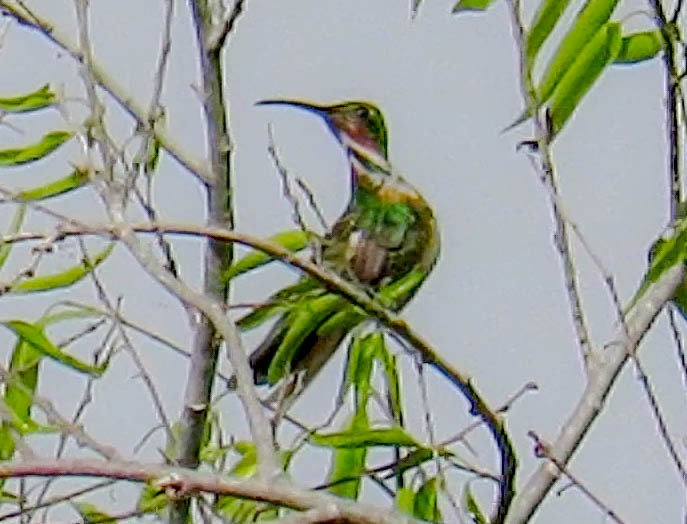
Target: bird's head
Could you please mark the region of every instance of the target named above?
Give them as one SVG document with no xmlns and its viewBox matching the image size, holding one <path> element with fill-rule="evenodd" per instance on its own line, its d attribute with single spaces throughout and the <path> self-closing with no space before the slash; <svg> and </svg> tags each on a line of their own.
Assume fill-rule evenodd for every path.
<svg viewBox="0 0 687 524">
<path fill-rule="evenodd" d="M 350 101 L 332 105 L 318 105 L 295 100 L 278 100 L 261 100 L 257 105 L 288 105 L 306 110 L 323 118 L 340 143 L 348 150 L 352 151 L 363 157 L 373 160 L 378 157 L 386 161 L 388 151 L 387 132 L 382 113 L 376 106 L 368 102 L 360 101 Z"/>
</svg>

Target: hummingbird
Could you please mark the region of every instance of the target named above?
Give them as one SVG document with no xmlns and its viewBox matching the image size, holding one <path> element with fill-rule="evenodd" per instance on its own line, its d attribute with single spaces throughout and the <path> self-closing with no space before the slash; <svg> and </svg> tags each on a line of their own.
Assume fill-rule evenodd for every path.
<svg viewBox="0 0 687 524">
<path fill-rule="evenodd" d="M 318 105 L 295 100 L 263 100 L 257 105 L 284 105 L 298 108 L 321 117 L 346 154 L 350 171 L 350 198 L 343 213 L 320 240 L 319 261 L 323 267 L 376 296 L 390 310 L 399 311 L 413 296 L 435 265 L 439 255 L 440 239 L 437 223 L 430 205 L 417 190 L 393 169 L 388 159 L 388 134 L 382 113 L 375 105 L 364 101 L 349 101 L 331 105 Z M 342 343 L 348 334 L 368 317 L 364 312 L 311 276 L 301 276 L 296 283 L 280 290 L 237 322 L 241 329 L 251 329 L 279 314 L 278 320 L 249 358 L 256 385 L 274 384 L 289 374 L 299 374 L 302 388 L 309 383 Z"/>
</svg>

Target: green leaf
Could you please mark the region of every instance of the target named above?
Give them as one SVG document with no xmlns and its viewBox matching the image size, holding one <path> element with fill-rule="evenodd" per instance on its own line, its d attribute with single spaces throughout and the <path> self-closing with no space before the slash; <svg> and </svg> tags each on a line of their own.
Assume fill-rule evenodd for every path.
<svg viewBox="0 0 687 524">
<path fill-rule="evenodd" d="M 20 148 L 15 148 L 0 150 L 0 166 L 8 166 L 19 165 L 32 162 L 40 159 L 48 155 L 73 136 L 73 133 L 64 131 L 54 131 L 43 136 L 40 142 Z"/>
<path fill-rule="evenodd" d="M 420 444 L 411 436 L 400 427 L 393 427 L 382 429 L 370 429 L 363 431 L 352 430 L 326 434 L 315 434 L 310 437 L 312 443 L 319 446 L 339 448 L 355 448 L 377 446 L 391 446 L 420 447 Z"/>
<path fill-rule="evenodd" d="M 411 488 L 407 487 L 402 487 L 396 492 L 395 501 L 396 506 L 398 510 L 409 515 L 414 516 L 415 492 Z"/>
<path fill-rule="evenodd" d="M 271 362 L 268 371 L 268 382 L 275 385 L 284 375 L 298 349 L 307 336 L 313 332 L 323 320 L 329 316 L 337 309 L 344 305 L 345 299 L 339 295 L 329 293 L 314 299 L 306 301 L 297 307 L 288 317 L 288 329 Z"/>
<path fill-rule="evenodd" d="M 615 64 L 631 64 L 648 60 L 656 56 L 665 46 L 663 38 L 660 30 L 649 31 L 634 33 L 629 35 L 623 36 L 620 49 L 614 61 Z"/>
<path fill-rule="evenodd" d="M 527 33 L 525 45 L 529 63 L 532 63 L 541 47 L 549 36 L 563 13 L 569 4 L 570 0 L 542 0 L 539 4 L 530 29 Z"/>
<path fill-rule="evenodd" d="M 398 305 L 403 303 L 409 299 L 423 282 L 427 276 L 426 272 L 420 269 L 415 269 L 410 271 L 397 280 L 387 285 L 380 290 L 379 295 L 380 302 L 387 308 L 395 309 Z"/>
<path fill-rule="evenodd" d="M 21 229 L 26 213 L 26 205 L 21 204 L 17 206 L 17 210 L 9 227 L 6 235 L 14 235 Z M 14 244 L 12 243 L 6 243 L 2 242 L 0 245 L 0 268 L 4 265 L 9 255 Z"/>
<path fill-rule="evenodd" d="M 70 286 L 76 283 L 85 277 L 107 258 L 113 250 L 115 244 L 113 242 L 91 259 L 84 260 L 79 264 L 57 273 L 46 275 L 41 275 L 22 280 L 11 286 L 8 291 L 13 294 L 21 294 L 48 291 Z"/>
<path fill-rule="evenodd" d="M 31 408 L 38 381 L 39 365 L 44 354 L 20 337 L 16 342 L 12 354 L 9 371 L 10 378 L 6 387 L 4 398 L 6 405 L 12 410 L 14 417 L 11 424 L 21 433 L 27 433 L 36 429 L 37 425 L 30 417 Z"/>
<path fill-rule="evenodd" d="M 640 287 L 628 304 L 627 309 L 631 308 L 641 297 L 650 285 L 657 281 L 667 270 L 679 263 L 684 263 L 687 259 L 687 220 L 681 210 L 677 219 L 673 225 L 671 235 L 663 238 L 659 238 L 651 247 L 649 255 L 650 265 Z M 687 303 L 687 285 L 684 281 L 678 286 L 674 300 L 684 317 L 684 307 Z"/>
<path fill-rule="evenodd" d="M 52 105 L 56 98 L 55 93 L 50 90 L 49 84 L 46 84 L 34 92 L 28 94 L 11 97 L 0 98 L 0 111 L 15 113 L 28 112 L 38 110 Z"/>
<path fill-rule="evenodd" d="M 366 469 L 367 447 L 361 447 L 359 448 L 338 448 L 333 452 L 332 463 L 328 477 L 329 491 L 335 495 L 355 500 L 359 497 L 362 480 L 362 476 Z M 348 432 L 361 432 L 369 429 L 369 421 L 364 406 L 355 413 L 349 426 Z"/>
<path fill-rule="evenodd" d="M 223 275 L 222 280 L 226 282 L 242 274 L 262 266 L 274 260 L 273 256 L 258 250 L 254 250 L 245 255 L 230 267 Z M 277 234 L 267 239 L 272 243 L 281 247 L 291 252 L 298 252 L 308 246 L 309 234 L 301 230 L 289 230 Z"/>
<path fill-rule="evenodd" d="M 489 521 L 482 511 L 473 495 L 469 485 L 466 485 L 464 490 L 463 505 L 465 512 L 469 514 L 472 520 L 476 524 L 488 524 Z"/>
<path fill-rule="evenodd" d="M 241 456 L 241 459 L 230 469 L 229 473 L 234 476 L 243 477 L 252 477 L 257 471 L 257 451 L 255 446 L 253 443 L 245 441 L 240 441 L 235 443 L 234 448 Z"/>
<path fill-rule="evenodd" d="M 107 366 L 107 362 L 98 366 L 90 365 L 64 352 L 50 341 L 45 334 L 43 328 L 27 322 L 19 320 L 8 320 L 1 323 L 16 334 L 20 339 L 33 347 L 44 355 L 78 372 L 88 374 L 95 377 L 101 376 L 104 372 Z"/>
<path fill-rule="evenodd" d="M 345 384 L 346 388 L 350 386 L 354 387 L 356 394 L 356 403 L 357 409 L 365 409 L 371 390 L 371 385 L 373 364 L 378 351 L 379 344 L 383 342 L 383 334 L 380 332 L 374 332 L 363 337 L 357 336 L 353 339 L 349 356 Z"/>
<path fill-rule="evenodd" d="M 537 97 L 540 104 L 547 101 L 572 66 L 578 59 L 584 48 L 588 46 L 597 33 L 606 23 L 617 5 L 618 0 L 588 0 L 577 16 L 575 21 L 562 40 L 547 67 L 537 90 Z M 531 114 L 531 110 L 527 112 Z"/>
<path fill-rule="evenodd" d="M 605 69 L 617 56 L 621 44 L 620 23 L 609 23 L 600 29 L 594 37 L 582 51 L 579 56 L 565 74 L 554 92 L 550 107 L 550 112 L 553 136 L 559 133 L 578 105 L 580 101 Z"/>
<path fill-rule="evenodd" d="M 414 510 L 413 512 L 415 517 L 426 521 L 438 523 L 442 520 L 438 505 L 437 488 L 437 479 L 434 477 L 424 483 L 417 492 L 414 501 Z"/>
<path fill-rule="evenodd" d="M 385 339 L 382 337 L 381 343 L 378 347 L 377 358 L 382 362 L 387 386 L 387 395 L 388 403 L 393 419 L 397 424 L 401 425 L 403 420 L 403 410 L 401 398 L 401 388 L 398 370 L 397 356 L 391 354 L 387 347 Z"/>
<path fill-rule="evenodd" d="M 75 508 L 79 512 L 83 519 L 84 524 L 116 524 L 117 520 L 113 517 L 110 516 L 91 503 L 74 503 Z"/>
<path fill-rule="evenodd" d="M 483 11 L 487 9 L 491 4 L 493 0 L 459 0 L 452 9 L 452 13 L 456 14 L 461 12 L 468 11 Z"/>
<path fill-rule="evenodd" d="M 57 196 L 81 187 L 87 184 L 89 181 L 88 171 L 78 169 L 80 168 L 75 168 L 70 175 L 35 188 L 23 190 L 17 193 L 17 199 L 24 202 L 45 200 L 46 199 Z"/>
<path fill-rule="evenodd" d="M 165 511 L 169 500 L 164 489 L 156 486 L 146 485 L 141 492 L 137 504 L 137 509 L 142 512 L 160 514 Z"/>
</svg>

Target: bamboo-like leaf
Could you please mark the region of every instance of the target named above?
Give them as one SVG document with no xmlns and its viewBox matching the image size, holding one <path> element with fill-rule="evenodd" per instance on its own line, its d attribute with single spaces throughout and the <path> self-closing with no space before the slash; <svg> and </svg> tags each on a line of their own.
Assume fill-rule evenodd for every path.
<svg viewBox="0 0 687 524">
<path fill-rule="evenodd" d="M 580 101 L 605 69 L 617 56 L 621 44 L 620 23 L 608 23 L 598 31 L 565 74 L 554 92 L 550 107 L 553 136 L 559 133 L 578 105 Z"/>
<path fill-rule="evenodd" d="M 73 133 L 65 131 L 55 131 L 44 135 L 40 142 L 23 147 L 0 150 L 0 166 L 8 166 L 19 165 L 32 162 L 40 159 L 48 155 L 73 136 Z"/>
<path fill-rule="evenodd" d="M 542 104 L 547 101 L 579 56 L 601 28 L 605 25 L 617 5 L 618 0 L 589 0 L 578 14 L 574 23 L 564 37 L 548 65 L 537 90 L 538 102 Z"/>
<path fill-rule="evenodd" d="M 389 284 L 380 290 L 379 294 L 379 298 L 381 302 L 385 307 L 393 309 L 397 304 L 402 303 L 410 297 L 417 289 L 427 276 L 426 272 L 419 269 L 414 269 L 409 272 L 394 282 Z"/>
<path fill-rule="evenodd" d="M 460 0 L 452 7 L 452 13 L 455 14 L 466 11 L 483 11 L 487 9 L 491 4 L 494 0 Z"/>
<path fill-rule="evenodd" d="M 55 273 L 47 275 L 40 275 L 22 280 L 11 286 L 9 292 L 15 294 L 21 294 L 48 291 L 70 286 L 76 283 L 85 277 L 107 258 L 114 248 L 114 244 L 109 244 L 106 248 L 96 255 L 91 259 L 82 261 L 81 263 L 65 270 Z"/>
<path fill-rule="evenodd" d="M 89 182 L 89 177 L 87 171 L 75 168 L 70 175 L 48 183 L 38 187 L 20 191 L 17 195 L 18 200 L 26 202 L 43 200 L 60 195 L 79 188 L 85 185 Z"/>
<path fill-rule="evenodd" d="M 470 488 L 469 484 L 467 484 L 464 489 L 463 504 L 464 511 L 469 514 L 472 520 L 476 524 L 487 524 L 489 521 L 482 511 Z"/>
<path fill-rule="evenodd" d="M 55 93 L 51 90 L 49 84 L 46 84 L 34 92 L 13 97 L 4 97 L 0 98 L 0 111 L 11 113 L 29 112 L 45 108 L 51 106 L 55 101 L 56 97 Z"/>
<path fill-rule="evenodd" d="M 441 522 L 441 514 L 438 507 L 437 484 L 437 480 L 434 476 L 425 482 L 416 493 L 414 501 L 414 516 L 425 521 L 437 523 Z"/>
<path fill-rule="evenodd" d="M 237 322 L 237 326 L 243 331 L 250 330 L 260 326 L 273 317 L 288 310 L 288 306 L 278 302 L 274 302 L 259 306 L 243 317 Z"/>
<path fill-rule="evenodd" d="M 403 418 L 403 408 L 401 398 L 401 388 L 398 369 L 397 357 L 390 353 L 383 335 L 377 350 L 377 358 L 382 362 L 387 386 L 387 397 L 390 410 L 394 421 L 398 424 L 402 424 Z"/>
<path fill-rule="evenodd" d="M 26 213 L 26 205 L 21 204 L 17 206 L 17 210 L 9 227 L 7 233 L 9 235 L 14 235 L 21 229 Z M 9 255 L 14 244 L 10 243 L 4 243 L 0 243 L 0 268 L 3 267 Z"/>
<path fill-rule="evenodd" d="M 316 445 L 327 447 L 342 448 L 354 448 L 378 446 L 389 446 L 420 447 L 419 443 L 403 429 L 399 427 L 391 427 L 393 428 L 375 429 L 371 429 L 363 431 L 347 431 L 325 434 L 315 434 L 311 436 L 311 442 Z"/>
<path fill-rule="evenodd" d="M 5 390 L 4 400 L 6 404 L 12 411 L 14 417 L 12 423 L 15 429 L 21 433 L 27 433 L 36 429 L 37 425 L 31 418 L 31 408 L 38 381 L 39 367 L 43 354 L 22 338 L 18 338 L 15 344 L 10 363 L 9 373 L 10 377 Z"/>
<path fill-rule="evenodd" d="M 679 263 L 684 263 L 687 259 L 687 219 L 684 215 L 684 210 L 678 210 L 678 218 L 674 224 L 670 235 L 659 239 L 652 245 L 649 255 L 649 267 L 640 287 L 626 307 L 631 308 L 642 296 L 649 286 L 655 282 L 669 269 Z M 687 318 L 685 314 L 687 310 L 687 282 L 683 281 L 678 287 L 673 300 L 683 317 Z"/>
<path fill-rule="evenodd" d="M 395 502 L 396 508 L 400 511 L 409 515 L 414 516 L 415 492 L 409 487 L 403 487 L 396 491 Z"/>
<path fill-rule="evenodd" d="M 274 261 L 274 258 L 268 254 L 258 250 L 253 250 L 248 253 L 231 266 L 222 277 L 224 281 L 228 281 L 242 274 Z M 291 252 L 298 252 L 308 246 L 309 234 L 301 230 L 289 230 L 277 234 L 267 239 L 271 242 Z"/>
<path fill-rule="evenodd" d="M 328 477 L 329 491 L 339 496 L 356 500 L 359 495 L 362 482 L 362 476 L 366 469 L 367 447 L 359 447 L 357 448 L 338 448 L 333 451 L 332 464 Z M 365 406 L 359 406 L 350 424 L 348 431 L 355 432 L 365 431 L 370 427 Z"/>
<path fill-rule="evenodd" d="M 18 338 L 25 342 L 44 355 L 78 372 L 88 374 L 95 377 L 101 376 L 104 372 L 108 364 L 107 362 L 97 366 L 88 364 L 64 352 L 52 343 L 45 334 L 43 328 L 34 324 L 19 320 L 7 320 L 0 323 L 5 326 L 16 334 Z"/>
<path fill-rule="evenodd" d="M 99 509 L 96 505 L 89 503 L 74 503 L 75 508 L 83 518 L 83 524 L 115 524 L 118 520 Z"/>
<path fill-rule="evenodd" d="M 275 385 L 284 375 L 301 343 L 330 315 L 344 304 L 345 299 L 338 295 L 329 293 L 311 300 L 307 300 L 299 306 L 289 315 L 288 324 L 288 329 L 270 364 L 268 371 L 268 382 Z"/>
<path fill-rule="evenodd" d="M 549 36 L 563 13 L 569 4 L 570 0 L 542 0 L 539 4 L 530 28 L 527 34 L 525 45 L 528 61 L 532 64 L 538 52 Z"/>
<path fill-rule="evenodd" d="M 165 510 L 169 501 L 169 499 L 164 489 L 156 486 L 146 485 L 140 493 L 136 506 L 138 510 L 144 513 L 149 513 L 162 514 Z"/>
<path fill-rule="evenodd" d="M 372 371 L 375 358 L 378 352 L 378 346 L 384 335 L 380 332 L 375 332 L 362 337 L 356 336 L 352 344 L 346 376 L 346 387 L 353 386 L 356 392 L 356 409 L 360 410 L 365 409 L 371 390 Z"/>
<path fill-rule="evenodd" d="M 648 60 L 656 56 L 666 46 L 660 30 L 640 32 L 623 36 L 620 49 L 614 61 L 615 64 L 631 64 Z"/>
</svg>

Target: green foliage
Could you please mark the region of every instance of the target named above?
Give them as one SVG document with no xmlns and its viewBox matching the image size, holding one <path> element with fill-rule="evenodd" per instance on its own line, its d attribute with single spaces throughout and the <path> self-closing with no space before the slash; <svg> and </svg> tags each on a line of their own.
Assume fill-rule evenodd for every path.
<svg viewBox="0 0 687 524">
<path fill-rule="evenodd" d="M 401 427 L 392 427 L 390 428 L 374 429 L 370 428 L 362 431 L 358 429 L 324 434 L 314 434 L 309 438 L 312 443 L 320 446 L 338 448 L 355 448 L 377 446 L 385 446 L 422 447 L 419 443 Z"/>
<path fill-rule="evenodd" d="M 494 0 L 459 0 L 452 9 L 452 13 L 454 14 L 466 11 L 483 11 L 487 9 L 491 4 Z"/>
<path fill-rule="evenodd" d="M 617 56 L 621 46 L 620 23 L 608 23 L 601 28 L 581 51 L 574 61 L 561 77 L 555 88 L 550 107 L 551 122 L 553 135 L 557 134 L 563 127 L 578 105 L 580 100 L 587 92 L 605 69 Z"/>
<path fill-rule="evenodd" d="M 463 498 L 463 508 L 467 514 L 471 515 L 472 521 L 476 524 L 486 524 L 490 521 L 483 513 L 468 484 L 464 489 Z"/>
<path fill-rule="evenodd" d="M 77 510 L 83 519 L 83 524 L 116 524 L 117 520 L 101 510 L 93 504 L 89 503 L 75 503 L 74 506 Z"/>
<path fill-rule="evenodd" d="M 308 300 L 297 306 L 290 314 L 287 322 L 289 327 L 270 364 L 268 374 L 268 380 L 270 384 L 276 384 L 287 372 L 298 349 L 305 339 L 329 316 L 337 309 L 343 306 L 345 299 L 339 295 L 328 293 L 312 300 Z"/>
<path fill-rule="evenodd" d="M 656 56 L 666 46 L 660 30 L 654 30 L 635 33 L 629 35 L 623 36 L 620 49 L 613 63 L 620 64 L 632 64 L 648 60 Z"/>
<path fill-rule="evenodd" d="M 0 150 L 0 166 L 11 166 L 24 164 L 36 161 L 47 156 L 73 136 L 73 133 L 65 131 L 56 131 L 45 134 L 39 142 L 23 147 Z"/>
<path fill-rule="evenodd" d="M 542 0 L 538 7 L 530 28 L 527 33 L 525 43 L 528 62 L 531 64 L 542 46 L 548 38 L 563 13 L 569 4 L 570 0 Z"/>
<path fill-rule="evenodd" d="M 50 88 L 49 84 L 46 84 L 34 92 L 13 97 L 6 97 L 0 98 L 0 111 L 11 113 L 16 113 L 29 112 L 45 108 L 50 106 L 56 101 L 56 95 Z"/>
<path fill-rule="evenodd" d="M 396 492 L 396 506 L 399 510 L 416 518 L 429 522 L 439 523 L 443 521 L 438 506 L 437 477 L 432 477 L 426 481 L 415 491 L 408 487 L 403 487 Z"/>
<path fill-rule="evenodd" d="M 75 167 L 72 173 L 67 176 L 40 186 L 35 188 L 27 189 L 21 191 L 17 193 L 17 199 L 24 202 L 44 200 L 50 198 L 66 193 L 84 186 L 89 182 L 88 172 Z"/>
<path fill-rule="evenodd" d="M 89 274 L 108 257 L 114 248 L 114 244 L 109 244 L 107 247 L 93 257 L 84 259 L 81 263 L 56 273 L 45 275 L 40 275 L 24 279 L 8 287 L 7 292 L 14 294 L 22 294 L 49 291 L 71 286 L 77 283 Z"/>
<path fill-rule="evenodd" d="M 223 281 L 228 281 L 240 275 L 253 270 L 273 261 L 275 259 L 270 255 L 258 250 L 252 250 L 236 262 L 227 270 L 223 276 Z M 309 238 L 309 234 L 300 229 L 298 230 L 290 230 L 281 232 L 269 238 L 270 242 L 291 252 L 297 252 L 302 250 L 308 246 Z"/>
<path fill-rule="evenodd" d="M 11 222 L 7 232 L 8 235 L 13 235 L 19 232 L 24 221 L 26 213 L 26 205 L 19 205 Z M 6 243 L 2 242 L 0 245 L 0 268 L 2 268 L 10 255 L 14 243 Z"/>
<path fill-rule="evenodd" d="M 94 365 L 88 364 L 65 352 L 51 342 L 45 333 L 42 325 L 38 324 L 33 324 L 20 320 L 7 320 L 0 323 L 15 333 L 19 340 L 25 343 L 42 355 L 48 357 L 65 366 L 80 373 L 84 373 L 96 377 L 100 377 L 108 367 L 108 361 L 98 365 Z"/>
<path fill-rule="evenodd" d="M 552 96 L 558 85 L 571 68 L 585 48 L 590 45 L 597 34 L 608 21 L 619 0 L 589 0 L 578 14 L 574 23 L 563 38 L 556 51 L 546 67 L 543 77 L 537 88 L 537 99 L 540 104 L 544 103 Z"/>
<path fill-rule="evenodd" d="M 362 478 L 365 472 L 368 449 L 365 445 L 361 447 L 343 447 L 335 449 L 332 456 L 332 464 L 328 477 L 329 491 L 339 496 L 356 500 L 360 493 Z M 369 427 L 369 421 L 367 415 L 367 410 L 361 407 L 355 413 L 346 432 L 366 432 Z"/>
</svg>

